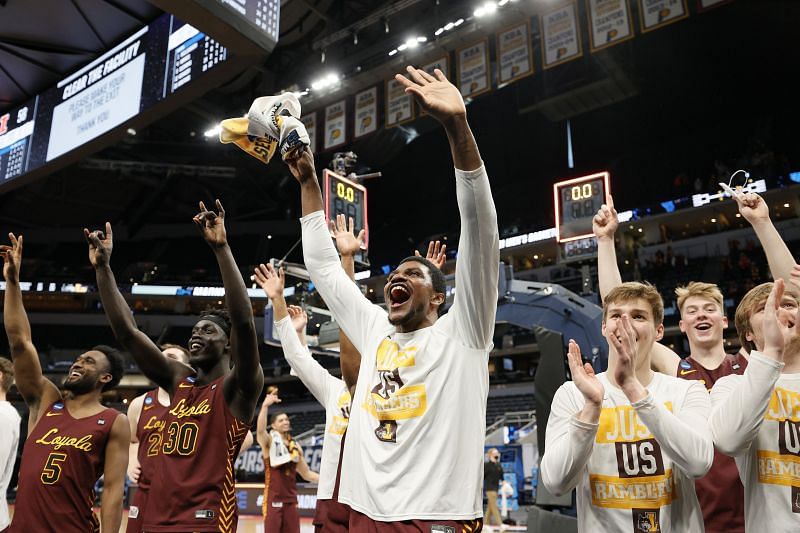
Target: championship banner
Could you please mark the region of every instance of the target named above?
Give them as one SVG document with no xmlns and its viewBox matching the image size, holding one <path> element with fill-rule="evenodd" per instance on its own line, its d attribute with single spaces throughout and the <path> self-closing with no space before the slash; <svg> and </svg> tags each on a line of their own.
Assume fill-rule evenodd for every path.
<svg viewBox="0 0 800 533">
<path fill-rule="evenodd" d="M 698 0 L 698 10 L 703 11 L 732 2 L 734 0 Z"/>
<path fill-rule="evenodd" d="M 628 0 L 586 0 L 590 26 L 590 48 L 592 52 L 614 45 L 632 38 L 633 34 Z"/>
<path fill-rule="evenodd" d="M 354 138 L 358 138 L 376 131 L 377 127 L 377 86 L 357 93 L 355 97 L 355 105 L 354 116 L 355 120 L 354 133 Z"/>
<path fill-rule="evenodd" d="M 503 86 L 533 73 L 532 51 L 529 22 L 525 21 L 499 32 L 496 37 L 497 62 L 499 66 L 498 85 Z"/>
<path fill-rule="evenodd" d="M 410 121 L 414 118 L 413 103 L 413 96 L 405 92 L 405 87 L 393 78 L 386 81 L 386 106 L 385 127 L 388 128 Z"/>
<path fill-rule="evenodd" d="M 641 32 L 648 32 L 688 17 L 688 12 L 686 4 L 686 0 L 639 0 L 639 11 L 641 27 Z"/>
<path fill-rule="evenodd" d="M 311 113 L 300 118 L 306 129 L 309 137 L 309 145 L 312 152 L 316 152 L 316 119 L 317 115 L 316 111 Z"/>
<path fill-rule="evenodd" d="M 490 81 L 490 67 L 488 49 L 488 37 L 476 43 L 457 51 L 457 59 L 458 85 L 461 93 L 464 98 L 474 97 L 490 90 L 491 86 Z"/>
<path fill-rule="evenodd" d="M 346 100 L 342 100 L 330 105 L 325 108 L 324 146 L 324 150 L 326 150 L 343 145 L 346 141 Z"/>
<path fill-rule="evenodd" d="M 575 3 L 570 3 L 542 15 L 542 42 L 543 64 L 546 69 L 580 57 L 582 53 Z"/>
</svg>

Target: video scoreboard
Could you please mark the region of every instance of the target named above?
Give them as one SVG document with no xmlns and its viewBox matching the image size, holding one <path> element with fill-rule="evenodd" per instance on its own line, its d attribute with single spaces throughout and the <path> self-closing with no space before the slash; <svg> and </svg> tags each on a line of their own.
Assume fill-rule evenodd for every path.
<svg viewBox="0 0 800 533">
<path fill-rule="evenodd" d="M 554 184 L 555 224 L 557 242 L 561 243 L 583 239 L 593 236 L 592 225 L 592 219 L 605 201 L 609 188 L 610 173 L 606 172 L 598 173 L 562 181 Z"/>
</svg>

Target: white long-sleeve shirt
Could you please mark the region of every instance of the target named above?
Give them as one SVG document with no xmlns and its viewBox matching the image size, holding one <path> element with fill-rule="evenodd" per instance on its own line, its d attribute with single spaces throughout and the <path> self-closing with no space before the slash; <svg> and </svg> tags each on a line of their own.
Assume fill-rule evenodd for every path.
<svg viewBox="0 0 800 533">
<path fill-rule="evenodd" d="M 20 416 L 15 408 L 8 401 L 0 401 L 0 531 L 9 525 L 10 521 L 6 498 L 8 488 L 12 475 L 16 457 L 20 431 Z"/>
<path fill-rule="evenodd" d="M 375 520 L 437 519 L 468 520 L 482 516 L 482 479 L 486 400 L 488 393 L 488 354 L 491 348 L 496 309 L 499 260 L 499 242 L 496 215 L 484 166 L 471 172 L 456 170 L 456 188 L 461 221 L 455 300 L 451 309 L 432 326 L 409 333 L 400 333 L 389 323 L 386 311 L 368 301 L 342 270 L 322 212 L 312 213 L 302 219 L 304 259 L 311 278 L 341 327 L 362 356 L 343 458 L 339 500 Z"/>
<path fill-rule="evenodd" d="M 727 376 L 717 381 L 711 392 L 712 410 L 710 424 L 716 447 L 724 453 L 734 456 L 745 490 L 745 527 L 747 531 L 768 531 L 772 533 L 800 532 L 800 374 L 781 374 L 783 364 L 752 350 L 745 374 Z"/>
<path fill-rule="evenodd" d="M 325 408 L 326 418 L 326 426 L 323 443 L 317 498 L 323 500 L 331 499 L 333 495 L 341 447 L 342 436 L 347 428 L 351 403 L 351 396 L 343 380 L 332 375 L 313 358 L 307 347 L 302 344 L 291 322 L 291 318 L 287 316 L 276 322 L 276 326 L 284 354 L 292 369 L 321 405 Z"/>
<path fill-rule="evenodd" d="M 611 384 L 604 372 L 597 376 L 605 390 L 599 424 L 580 422 L 575 416 L 584 408 L 585 399 L 572 381 L 564 383 L 555 395 L 547 425 L 545 451 L 540 468 L 543 484 L 555 494 L 563 494 L 577 487 L 578 526 L 580 532 L 617 531 L 680 533 L 704 531 L 703 518 L 695 492 L 694 479 L 705 475 L 713 462 L 713 445 L 707 419 L 710 408 L 709 396 L 701 384 L 657 373 L 647 387 L 649 395 L 632 405 L 621 390 Z"/>
</svg>

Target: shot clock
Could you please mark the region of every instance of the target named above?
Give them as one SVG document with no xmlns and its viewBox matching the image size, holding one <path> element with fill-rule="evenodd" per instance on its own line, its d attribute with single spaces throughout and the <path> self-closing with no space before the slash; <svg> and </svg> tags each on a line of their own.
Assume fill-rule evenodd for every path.
<svg viewBox="0 0 800 533">
<path fill-rule="evenodd" d="M 559 243 L 574 241 L 592 236 L 592 219 L 605 201 L 609 185 L 610 175 L 607 171 L 554 183 L 554 194 L 556 237 Z"/>
<path fill-rule="evenodd" d="M 339 214 L 343 214 L 348 219 L 352 217 L 356 234 L 365 229 L 364 250 L 355 256 L 355 260 L 362 264 L 369 265 L 366 251 L 369 235 L 367 213 L 367 192 L 366 187 L 327 169 L 323 170 L 325 214 L 328 221 L 332 220 Z"/>
</svg>

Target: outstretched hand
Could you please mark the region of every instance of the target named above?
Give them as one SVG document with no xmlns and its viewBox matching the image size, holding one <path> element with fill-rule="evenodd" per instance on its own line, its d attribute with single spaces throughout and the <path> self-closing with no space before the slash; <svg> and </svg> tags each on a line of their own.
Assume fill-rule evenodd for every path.
<svg viewBox="0 0 800 533">
<path fill-rule="evenodd" d="M 401 74 L 395 75 L 395 79 L 405 87 L 405 92 L 413 95 L 420 106 L 440 122 L 444 123 L 458 116 L 466 116 L 466 108 L 461 94 L 457 87 L 447 80 L 441 70 L 435 68 L 433 76 L 422 70 L 409 66 L 406 68 L 407 77 Z"/>
<path fill-rule="evenodd" d="M 305 333 L 306 328 L 308 321 L 308 316 L 304 309 L 299 306 L 291 305 L 286 309 L 291 319 L 292 325 L 297 333 L 302 337 Z"/>
<path fill-rule="evenodd" d="M 21 234 L 18 238 L 12 233 L 8 233 L 11 245 L 0 245 L 0 253 L 4 260 L 3 272 L 4 278 L 7 282 L 12 281 L 18 282 L 22 259 L 23 237 Z"/>
<path fill-rule="evenodd" d="M 617 354 L 617 364 L 614 370 L 614 377 L 617 384 L 622 388 L 638 380 L 635 370 L 638 351 L 638 343 L 635 332 L 631 324 L 630 318 L 627 314 L 623 314 L 617 321 L 606 321 L 607 334 L 607 338 L 609 342 L 614 348 Z"/>
<path fill-rule="evenodd" d="M 756 193 L 750 192 L 745 193 L 740 192 L 734 196 L 740 212 L 745 219 L 752 225 L 769 220 L 769 210 L 767 205 L 761 196 Z"/>
<path fill-rule="evenodd" d="M 786 339 L 789 329 L 794 327 L 794 323 L 797 319 L 796 315 L 791 317 L 792 325 L 783 320 L 779 316 L 785 288 L 784 279 L 777 279 L 774 283 L 765 305 L 762 326 L 764 338 L 764 345 L 763 354 L 766 356 L 778 361 L 782 361 Z"/>
<path fill-rule="evenodd" d="M 570 339 L 567 354 L 570 371 L 574 384 L 582 394 L 587 402 L 597 406 L 602 405 L 604 394 L 604 388 L 602 384 L 596 376 L 593 367 L 588 363 L 583 363 L 579 346 L 574 340 Z"/>
<path fill-rule="evenodd" d="M 274 404 L 282 402 L 278 396 L 277 391 L 270 392 L 268 391 L 262 404 L 268 407 Z"/>
<path fill-rule="evenodd" d="M 611 194 L 608 194 L 606 204 L 602 205 L 592 220 L 592 227 L 595 237 L 599 240 L 604 240 L 613 239 L 619 224 L 618 216 Z"/>
<path fill-rule="evenodd" d="M 283 297 L 285 282 L 285 273 L 282 267 L 276 270 L 271 264 L 260 264 L 255 268 L 254 273 L 255 281 L 264 291 L 267 296 L 272 300 Z"/>
<path fill-rule="evenodd" d="M 446 262 L 446 245 L 437 240 L 429 242 L 428 250 L 425 258 L 433 263 L 437 268 L 442 269 Z M 415 256 L 422 257 L 418 250 L 415 250 Z"/>
<path fill-rule="evenodd" d="M 301 184 L 310 179 L 316 179 L 316 174 L 313 155 L 309 147 L 304 146 L 297 149 L 287 156 L 285 161 L 291 173 Z"/>
<path fill-rule="evenodd" d="M 105 232 L 98 230 L 90 232 L 87 228 L 84 228 L 84 234 L 89 246 L 89 257 L 91 265 L 96 268 L 107 266 L 109 264 L 113 248 L 113 234 L 110 222 L 105 222 Z"/>
<path fill-rule="evenodd" d="M 202 201 L 198 202 L 200 211 L 193 219 L 201 234 L 208 244 L 214 248 L 224 247 L 227 243 L 226 232 L 224 223 L 225 215 L 225 211 L 219 199 L 215 201 L 218 213 L 208 210 Z"/>
<path fill-rule="evenodd" d="M 357 235 L 355 234 L 354 219 L 350 216 L 346 224 L 346 218 L 344 214 L 338 214 L 335 221 L 331 220 L 329 225 L 331 236 L 335 239 L 337 249 L 342 256 L 353 256 L 361 250 L 365 248 L 364 244 L 365 230 L 362 229 Z"/>
</svg>

